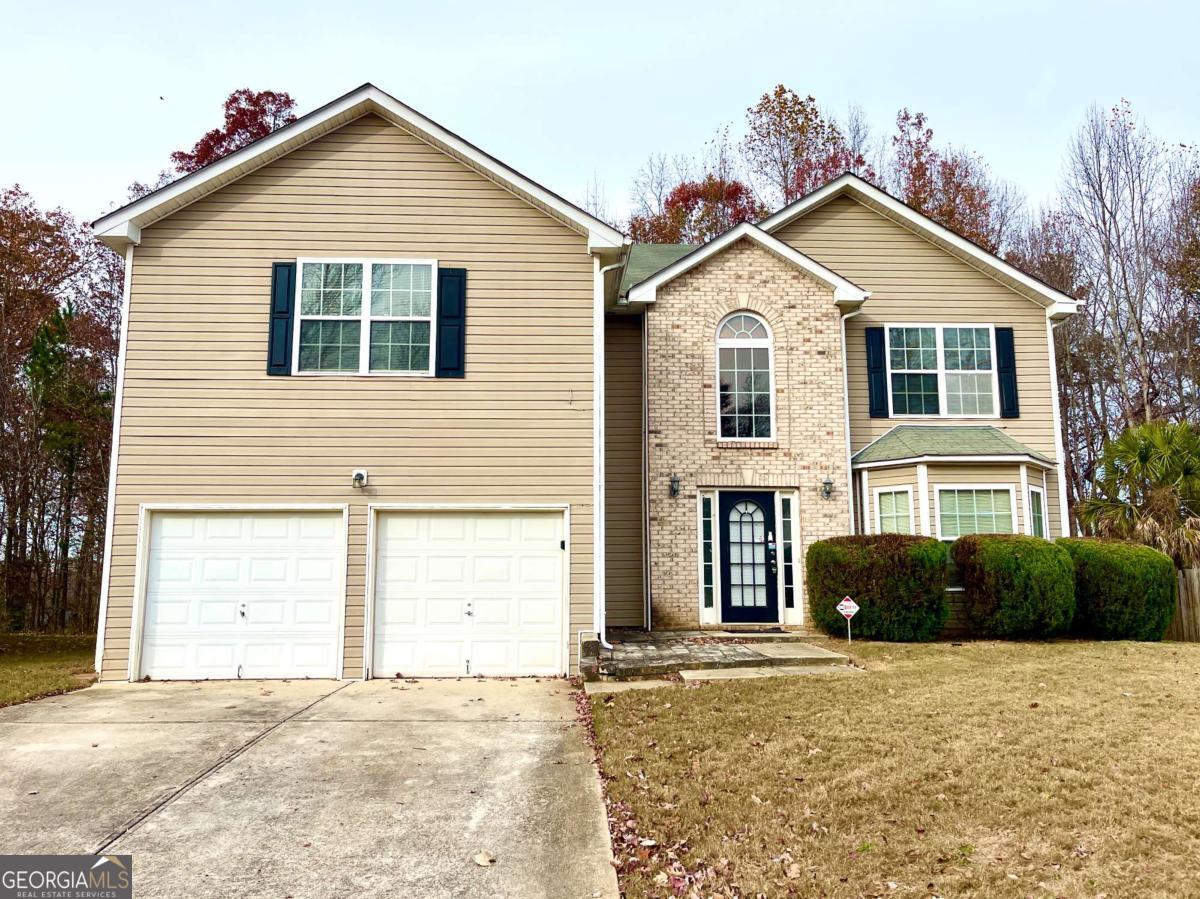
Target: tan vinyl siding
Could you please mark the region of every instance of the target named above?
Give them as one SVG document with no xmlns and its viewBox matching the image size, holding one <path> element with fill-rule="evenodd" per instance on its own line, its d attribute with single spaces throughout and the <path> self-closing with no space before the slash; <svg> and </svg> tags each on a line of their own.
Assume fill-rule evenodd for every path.
<svg viewBox="0 0 1200 899">
<path fill-rule="evenodd" d="M 350 505 L 344 674 L 362 675 L 368 502 L 570 504 L 570 632 L 592 628 L 592 325 L 593 267 L 584 238 L 455 160 L 377 117 L 363 117 L 144 229 L 141 245 L 135 249 L 103 676 L 125 678 L 129 643 L 139 503 L 345 503 Z M 468 269 L 466 379 L 337 376 L 268 377 L 265 373 L 271 263 L 306 256 L 436 258 L 442 266 Z M 360 493 L 349 486 L 352 468 L 367 468 L 371 485 Z"/>
<path fill-rule="evenodd" d="M 927 421 L 942 424 L 985 423 L 999 427 L 1027 446 L 1053 460 L 1059 459 L 1054 434 L 1050 357 L 1045 310 L 899 224 L 851 198 L 838 197 L 777 231 L 776 236 L 872 293 L 859 314 L 845 322 L 852 452 L 856 452 L 898 423 Z M 873 419 L 869 416 L 866 371 L 865 328 L 903 323 L 988 324 L 1013 327 L 1021 415 L 1015 419 L 923 419 L 901 418 Z M 1046 477 L 1046 501 L 1050 533 L 1061 534 L 1057 476 L 1053 471 Z"/>
<path fill-rule="evenodd" d="M 605 529 L 606 577 L 606 625 L 639 627 L 644 624 L 642 425 L 643 407 L 642 372 L 642 317 L 638 315 L 613 315 L 606 318 L 605 344 L 606 348 L 605 447 L 606 479 Z"/>
<path fill-rule="evenodd" d="M 990 324 L 1014 327 L 1021 418 L 982 420 L 1008 432 L 1012 437 L 1052 459 L 1057 459 L 1054 437 L 1048 336 L 1045 310 L 895 222 L 849 197 L 836 198 L 776 232 L 778 237 L 872 293 L 859 314 L 846 322 L 852 451 L 856 452 L 898 423 L 915 419 L 873 419 L 869 417 L 866 369 L 865 328 L 900 323 Z M 947 424 L 982 421 L 978 419 L 936 418 L 936 423 Z"/>
</svg>

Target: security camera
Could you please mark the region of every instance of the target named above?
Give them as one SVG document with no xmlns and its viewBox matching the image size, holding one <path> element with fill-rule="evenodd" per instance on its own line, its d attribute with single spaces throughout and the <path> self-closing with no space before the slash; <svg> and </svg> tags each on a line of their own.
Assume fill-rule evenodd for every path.
<svg viewBox="0 0 1200 899">
<path fill-rule="evenodd" d="M 365 488 L 368 482 L 368 472 L 364 469 L 357 469 L 352 472 L 352 486 L 357 489 Z"/>
</svg>

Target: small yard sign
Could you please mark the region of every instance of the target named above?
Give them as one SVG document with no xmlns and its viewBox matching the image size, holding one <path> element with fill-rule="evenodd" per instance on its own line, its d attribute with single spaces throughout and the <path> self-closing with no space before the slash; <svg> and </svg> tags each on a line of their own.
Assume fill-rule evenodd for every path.
<svg viewBox="0 0 1200 899">
<path fill-rule="evenodd" d="M 860 606 L 849 596 L 845 596 L 836 606 L 837 611 L 845 617 L 847 621 L 847 638 L 849 644 L 851 641 L 851 626 L 850 621 L 859 610 Z"/>
</svg>

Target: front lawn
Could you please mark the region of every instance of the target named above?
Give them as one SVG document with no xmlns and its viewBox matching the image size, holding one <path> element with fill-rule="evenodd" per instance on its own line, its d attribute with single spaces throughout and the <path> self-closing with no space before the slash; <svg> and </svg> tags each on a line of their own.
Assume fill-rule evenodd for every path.
<svg viewBox="0 0 1200 899">
<path fill-rule="evenodd" d="M 0 634 L 0 707 L 88 686 L 94 677 L 95 636 L 67 636 L 24 634 Z"/>
<path fill-rule="evenodd" d="M 1200 644 L 1064 643 L 855 644 L 851 654 L 868 669 L 866 674 L 746 680 L 593 697 L 592 707 L 625 896 L 656 896 L 1200 896 Z"/>
</svg>

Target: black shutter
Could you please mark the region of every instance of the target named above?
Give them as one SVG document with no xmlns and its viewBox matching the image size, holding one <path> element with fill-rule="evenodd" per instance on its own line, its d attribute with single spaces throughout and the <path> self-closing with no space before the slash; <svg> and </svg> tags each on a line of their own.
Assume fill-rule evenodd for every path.
<svg viewBox="0 0 1200 899">
<path fill-rule="evenodd" d="M 271 299 L 267 367 L 267 375 L 291 375 L 293 314 L 296 279 L 296 263 L 277 263 L 272 265 Z"/>
<path fill-rule="evenodd" d="M 1019 418 L 1019 403 L 1015 357 L 1013 327 L 996 327 L 995 331 L 996 337 L 996 361 L 999 384 L 1000 404 L 1000 413 L 1002 418 Z"/>
<path fill-rule="evenodd" d="M 438 312 L 435 373 L 438 378 L 465 378 L 465 349 L 466 289 L 467 269 L 438 268 Z"/>
<path fill-rule="evenodd" d="M 869 327 L 865 329 L 867 354 L 867 372 L 869 396 L 869 415 L 873 418 L 888 418 L 887 376 L 886 369 L 884 327 Z"/>
</svg>

